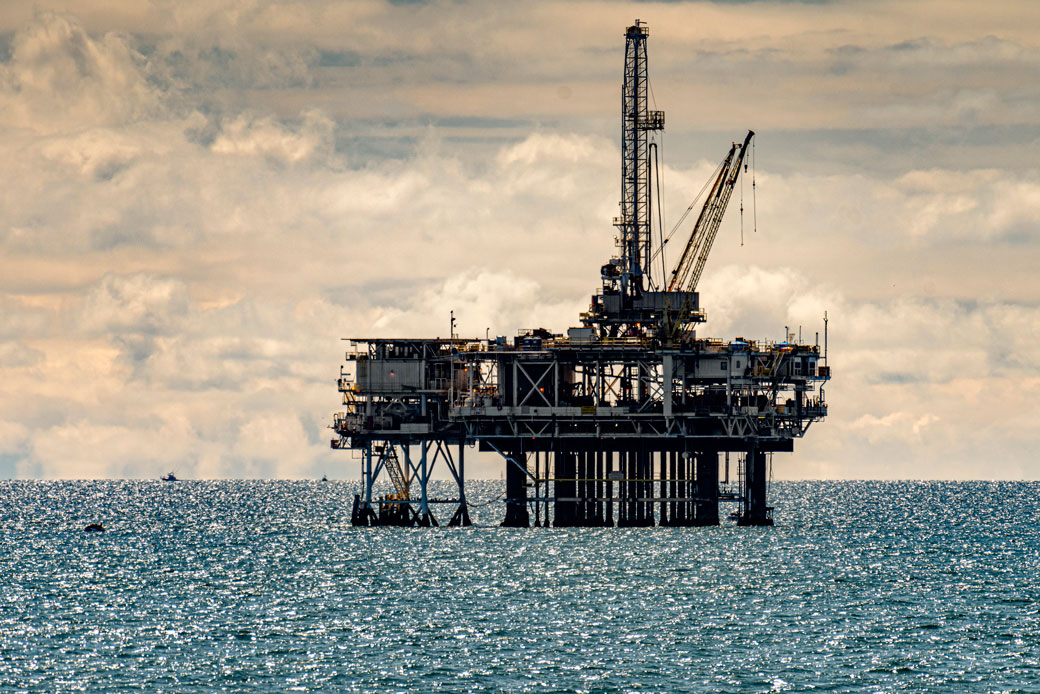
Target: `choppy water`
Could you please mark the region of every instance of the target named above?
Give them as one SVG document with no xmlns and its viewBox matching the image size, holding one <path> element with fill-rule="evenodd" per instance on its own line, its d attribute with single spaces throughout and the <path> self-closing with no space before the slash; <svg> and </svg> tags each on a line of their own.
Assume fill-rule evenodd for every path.
<svg viewBox="0 0 1040 694">
<path fill-rule="evenodd" d="M 246 482 L 0 482 L 0 691 L 387 691 L 998 692 L 1040 692 L 1040 483 L 776 483 L 772 492 L 777 528 L 505 530 L 493 526 L 503 512 L 499 505 L 475 509 L 475 521 L 487 525 L 468 529 L 352 529 L 349 524 L 352 483 Z M 476 501 L 499 495 L 498 484 L 473 484 Z M 104 534 L 80 532 L 93 521 L 104 521 Z"/>
</svg>

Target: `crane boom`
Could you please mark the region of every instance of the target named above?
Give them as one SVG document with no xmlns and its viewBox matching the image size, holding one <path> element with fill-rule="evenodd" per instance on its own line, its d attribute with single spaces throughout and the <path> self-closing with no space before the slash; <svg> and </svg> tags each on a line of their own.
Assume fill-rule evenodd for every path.
<svg viewBox="0 0 1040 694">
<path fill-rule="evenodd" d="M 722 164 L 684 250 L 671 275 L 668 291 L 682 291 L 691 292 L 695 290 L 702 273 L 719 227 L 726 210 L 733 188 L 739 176 L 744 157 L 754 132 L 749 130 L 743 144 L 734 143 Z"/>
</svg>

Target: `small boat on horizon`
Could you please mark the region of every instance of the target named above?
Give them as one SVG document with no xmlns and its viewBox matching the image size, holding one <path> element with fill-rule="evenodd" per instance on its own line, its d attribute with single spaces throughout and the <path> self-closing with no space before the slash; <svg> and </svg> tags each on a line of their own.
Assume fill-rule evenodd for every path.
<svg viewBox="0 0 1040 694">
<path fill-rule="evenodd" d="M 161 481 L 168 482 L 174 482 L 178 480 L 172 471 L 160 477 Z"/>
</svg>

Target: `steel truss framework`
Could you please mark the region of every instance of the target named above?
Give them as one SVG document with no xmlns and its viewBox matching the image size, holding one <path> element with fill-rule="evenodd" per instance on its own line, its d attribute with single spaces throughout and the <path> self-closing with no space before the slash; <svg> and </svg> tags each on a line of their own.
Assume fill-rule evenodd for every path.
<svg viewBox="0 0 1040 694">
<path fill-rule="evenodd" d="M 456 505 L 448 526 L 471 526 L 464 484 L 464 446 L 462 442 L 456 443 L 457 461 L 451 454 L 451 440 L 407 437 L 383 439 L 376 443 L 371 439 L 359 441 L 362 460 L 362 490 L 355 496 L 351 523 L 356 526 L 389 525 L 427 527 L 440 525 L 430 506 L 437 505 Z M 439 461 L 448 469 L 457 487 L 457 498 L 431 498 L 428 493 L 429 481 Z M 375 497 L 374 487 L 384 472 L 389 476 L 395 490 L 392 494 Z M 418 498 L 412 498 L 413 481 L 418 488 Z M 335 440 L 333 447 L 340 448 L 342 440 Z M 405 466 L 402 471 L 400 464 L 403 459 Z"/>
<path fill-rule="evenodd" d="M 362 484 L 351 520 L 356 524 L 438 525 L 432 505 L 455 505 L 450 525 L 468 525 L 463 453 L 469 443 L 501 455 L 506 464 L 506 526 L 576 526 L 627 525 L 717 525 L 720 501 L 736 501 L 738 523 L 749 525 L 772 524 L 766 493 L 768 454 L 793 450 L 793 440 L 802 437 L 811 423 L 827 415 L 823 387 L 830 374 L 817 345 L 696 340 L 671 349 L 636 340 L 578 344 L 566 339 L 522 336 L 511 347 L 502 340 L 357 340 L 339 384 L 347 410 L 336 415 L 334 447 L 361 450 Z M 447 467 L 458 492 L 454 499 L 431 499 L 427 487 L 437 464 Z M 719 484 L 719 454 L 738 454 L 737 486 Z M 381 476 L 390 480 L 396 493 L 376 498 L 373 490 Z"/>
</svg>

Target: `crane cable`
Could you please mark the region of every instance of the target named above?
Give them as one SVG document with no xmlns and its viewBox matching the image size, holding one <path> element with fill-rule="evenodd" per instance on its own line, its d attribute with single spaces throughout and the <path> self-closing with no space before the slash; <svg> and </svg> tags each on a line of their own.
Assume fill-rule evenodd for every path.
<svg viewBox="0 0 1040 694">
<path fill-rule="evenodd" d="M 740 246 L 743 247 L 744 243 L 744 206 L 743 195 L 744 191 L 743 184 L 743 177 L 740 176 L 739 165 L 736 174 L 740 179 Z M 748 164 L 744 163 L 744 169 L 746 174 L 747 166 Z"/>
<path fill-rule="evenodd" d="M 668 279 L 664 248 L 665 244 L 663 236 L 663 225 L 664 209 L 661 203 L 661 169 L 658 158 L 659 148 L 663 146 L 663 131 L 660 138 L 660 145 L 654 149 L 654 170 L 656 178 L 658 217 L 657 215 L 659 251 L 661 257 L 662 279 L 662 286 L 664 286 Z"/>
<path fill-rule="evenodd" d="M 750 158 L 751 162 L 752 184 L 753 225 L 753 233 L 757 233 L 757 200 L 755 148 L 755 140 L 752 140 L 752 154 Z M 741 248 L 744 244 L 744 232 L 743 215 L 744 211 L 743 196 L 743 176 L 741 182 L 740 214 L 741 218 Z M 744 173 L 746 174 L 749 166 L 745 160 L 744 167 Z"/>
<path fill-rule="evenodd" d="M 663 127 L 660 132 L 659 141 L 655 135 L 654 162 L 654 172 L 657 179 L 658 239 L 659 243 L 657 252 L 651 253 L 650 266 L 659 254 L 661 256 L 662 276 L 662 286 L 666 285 L 668 278 L 666 262 L 664 251 L 667 241 L 663 236 L 664 215 L 665 211 L 661 202 L 661 171 L 659 161 L 665 157 L 658 158 L 659 149 L 663 149 L 664 141 L 664 132 Z M 658 108 L 651 80 L 647 77 L 646 81 L 651 102 L 656 111 Z M 669 240 L 674 233 L 674 229 L 669 235 Z"/>
<path fill-rule="evenodd" d="M 709 178 L 664 240 L 656 252 L 652 255 L 652 259 L 656 259 L 657 255 L 662 253 L 665 246 L 680 228 L 685 220 L 697 204 L 708 188 L 716 179 L 725 161 L 724 161 L 717 166 L 712 174 Z"/>
<path fill-rule="evenodd" d="M 753 213 L 754 225 L 753 232 L 757 234 L 757 208 L 756 185 L 755 173 L 756 171 L 755 142 L 753 139 L 752 144 L 752 183 L 753 205 Z"/>
</svg>

